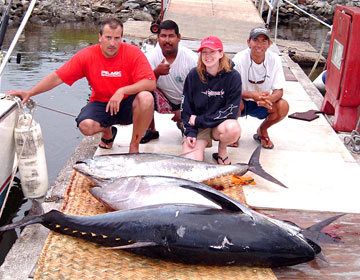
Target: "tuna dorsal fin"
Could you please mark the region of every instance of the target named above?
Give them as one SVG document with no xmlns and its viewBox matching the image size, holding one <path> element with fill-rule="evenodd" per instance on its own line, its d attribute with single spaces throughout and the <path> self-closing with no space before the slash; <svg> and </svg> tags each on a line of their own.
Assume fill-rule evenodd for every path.
<svg viewBox="0 0 360 280">
<path fill-rule="evenodd" d="M 322 229 L 330 224 L 339 218 L 347 214 L 340 214 L 335 216 L 334 216 L 324 220 L 311 226 L 307 228 L 302 230 L 302 234 L 307 238 L 313 241 L 314 242 L 318 242 L 335 243 L 339 242 L 339 238 L 335 237 L 333 237 L 322 232 L 321 231 Z"/>
<path fill-rule="evenodd" d="M 240 204 L 229 197 L 228 197 L 224 195 L 220 195 L 214 192 L 205 189 L 197 188 L 193 186 L 189 185 L 181 185 L 180 187 L 186 188 L 196 192 L 200 194 L 208 199 L 213 202 L 219 205 L 222 209 L 233 212 L 238 212 L 240 211 L 244 213 L 245 212 L 243 208 Z"/>
<path fill-rule="evenodd" d="M 269 181 L 279 185 L 285 188 L 287 188 L 286 186 L 271 175 L 266 172 L 262 167 L 259 161 L 260 155 L 261 145 L 259 145 L 252 154 L 248 164 L 249 168 L 249 170 L 258 175 Z"/>
<path fill-rule="evenodd" d="M 107 248 L 104 249 L 110 250 L 110 249 L 114 250 L 121 249 L 119 250 L 128 249 L 133 249 L 137 248 L 150 247 L 157 246 L 158 244 L 154 242 L 137 242 L 127 245 L 119 246 L 115 247 Z"/>
</svg>

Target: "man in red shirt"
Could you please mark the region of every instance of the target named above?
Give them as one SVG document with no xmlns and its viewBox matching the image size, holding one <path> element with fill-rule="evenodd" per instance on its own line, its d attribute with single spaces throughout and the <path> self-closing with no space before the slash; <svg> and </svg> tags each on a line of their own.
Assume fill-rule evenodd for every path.
<svg viewBox="0 0 360 280">
<path fill-rule="evenodd" d="M 89 103 L 83 108 L 76 119 L 78 127 L 83 134 L 89 136 L 101 132 L 102 136 L 99 148 L 111 149 L 117 130 L 111 125 L 118 124 L 127 125 L 133 123 L 133 131 L 129 149 L 129 153 L 138 153 L 140 140 L 151 122 L 154 108 L 153 97 L 150 92 L 156 88 L 156 80 L 151 67 L 146 58 L 139 48 L 122 42 L 123 26 L 122 22 L 116 19 L 107 19 L 100 25 L 99 44 L 84 48 L 77 53 L 59 69 L 45 77 L 29 91 L 15 90 L 11 91 L 7 94 L 21 96 L 23 104 L 32 96 L 48 91 L 61 84 L 65 83 L 71 86 L 77 80 L 86 77 L 92 89 L 92 93 Z"/>
</svg>

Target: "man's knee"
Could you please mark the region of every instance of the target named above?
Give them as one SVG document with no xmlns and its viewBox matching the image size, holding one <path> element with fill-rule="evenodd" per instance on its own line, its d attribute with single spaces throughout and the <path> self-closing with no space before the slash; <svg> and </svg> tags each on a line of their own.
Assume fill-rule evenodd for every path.
<svg viewBox="0 0 360 280">
<path fill-rule="evenodd" d="M 84 119 L 86 120 L 81 121 L 78 126 L 81 132 L 86 136 L 91 136 L 97 133 L 100 126 L 101 125 L 93 120 L 89 119 Z"/>
<path fill-rule="evenodd" d="M 287 101 L 283 99 L 281 99 L 276 103 L 278 103 L 277 105 L 277 109 L 279 117 L 283 118 L 288 114 L 289 110 L 289 105 Z"/>
<path fill-rule="evenodd" d="M 154 102 L 153 95 L 148 91 L 143 91 L 139 93 L 138 93 L 135 98 L 133 104 L 133 108 L 135 109 L 139 107 L 142 110 L 154 110 Z"/>
</svg>

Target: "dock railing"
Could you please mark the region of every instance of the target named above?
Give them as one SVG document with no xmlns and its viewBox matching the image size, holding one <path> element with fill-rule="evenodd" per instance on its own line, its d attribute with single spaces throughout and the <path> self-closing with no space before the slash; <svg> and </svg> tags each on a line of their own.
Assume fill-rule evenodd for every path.
<svg viewBox="0 0 360 280">
<path fill-rule="evenodd" d="M 276 19 L 274 39 L 274 40 L 276 44 L 278 25 L 279 9 L 281 4 L 283 3 L 280 2 L 284 2 L 288 4 L 297 9 L 314 20 L 329 28 L 330 29 L 322 44 L 319 54 L 319 55 L 315 62 L 311 71 L 310 72 L 309 76 L 310 78 L 313 74 L 322 55 L 325 45 L 326 42 L 332 30 L 332 25 L 330 25 L 318 18 L 314 15 L 309 13 L 303 9 L 288 0 L 255 0 L 255 6 L 259 11 L 261 18 L 264 11 L 264 5 L 267 4 L 268 8 L 268 13 L 266 23 L 267 28 L 270 24 L 270 20 L 273 13 L 273 11 L 276 7 Z"/>
<path fill-rule="evenodd" d="M 279 8 L 281 4 L 281 2 L 284 2 L 288 4 L 297 9 L 308 16 L 329 28 L 331 31 L 332 27 L 331 25 L 330 25 L 318 18 L 314 15 L 309 13 L 295 4 L 288 0 L 270 0 L 272 1 L 266 0 L 255 0 L 255 5 L 258 9 L 261 17 L 265 9 L 264 8 L 265 4 L 267 4 L 269 10 L 267 16 L 266 25 L 269 25 L 270 23 L 271 16 L 275 7 L 277 10 L 277 18 L 279 13 Z"/>
</svg>

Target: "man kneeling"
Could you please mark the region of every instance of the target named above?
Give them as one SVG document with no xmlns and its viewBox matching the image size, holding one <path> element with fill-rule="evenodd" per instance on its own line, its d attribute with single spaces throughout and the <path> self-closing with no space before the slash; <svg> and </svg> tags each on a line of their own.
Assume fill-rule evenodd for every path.
<svg viewBox="0 0 360 280">
<path fill-rule="evenodd" d="M 240 74 L 242 81 L 242 99 L 239 116 L 245 116 L 249 115 L 264 120 L 259 127 L 253 137 L 255 141 L 259 142 L 265 149 L 271 149 L 275 146 L 270 139 L 268 133 L 268 128 L 285 118 L 289 110 L 288 102 L 282 98 L 285 79 L 282 67 L 281 61 L 278 55 L 269 50 L 272 43 L 267 29 L 263 27 L 257 27 L 251 30 L 247 43 L 249 48 L 238 53 L 232 58 L 235 64 L 235 68 Z M 238 141 L 231 145 L 237 147 Z"/>
</svg>

